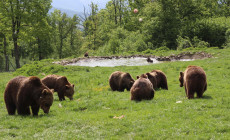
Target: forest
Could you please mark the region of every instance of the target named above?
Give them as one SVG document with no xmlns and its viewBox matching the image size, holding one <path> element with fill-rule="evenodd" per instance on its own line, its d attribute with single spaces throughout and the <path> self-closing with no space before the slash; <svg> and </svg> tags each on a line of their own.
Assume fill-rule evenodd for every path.
<svg viewBox="0 0 230 140">
<path fill-rule="evenodd" d="M 97 4 L 93 3 L 89 5 L 89 11 L 85 11 L 83 15 L 75 15 L 71 18 L 59 10 L 54 10 L 54 12 L 50 12 L 52 0 L 0 0 L 0 71 L 12 71 L 31 61 L 39 61 L 43 59 L 58 59 L 82 57 L 86 51 L 92 56 L 124 55 L 135 54 L 153 54 L 158 51 L 165 50 L 179 50 L 191 47 L 198 48 L 215 47 L 222 48 L 229 47 L 230 39 L 230 0 L 112 0 L 107 3 L 105 9 L 99 10 Z M 134 12 L 135 8 L 139 12 Z"/>
</svg>

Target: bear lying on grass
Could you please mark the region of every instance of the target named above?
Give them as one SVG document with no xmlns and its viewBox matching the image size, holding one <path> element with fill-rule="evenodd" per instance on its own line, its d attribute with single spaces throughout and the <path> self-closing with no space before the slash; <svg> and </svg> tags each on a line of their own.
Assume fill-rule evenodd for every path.
<svg viewBox="0 0 230 140">
<path fill-rule="evenodd" d="M 131 93 L 131 100 L 141 101 L 142 99 L 147 100 L 151 100 L 154 96 L 155 91 L 154 91 L 152 83 L 151 83 L 146 74 L 142 74 L 139 78 L 139 76 L 137 76 L 137 79 L 133 85 L 130 91 Z"/>
<path fill-rule="evenodd" d="M 162 71 L 158 70 L 154 70 L 149 73 L 146 73 L 148 77 L 152 83 L 154 87 L 154 89 L 159 88 L 165 89 L 168 90 L 167 80 L 166 76 Z"/>
<path fill-rule="evenodd" d="M 112 90 L 115 91 L 119 91 L 123 92 L 125 88 L 126 89 L 129 91 L 132 86 L 134 82 L 134 81 L 130 74 L 128 73 L 122 72 L 120 71 L 116 71 L 112 73 L 109 79 L 109 83 Z"/>
<path fill-rule="evenodd" d="M 197 95 L 198 98 L 202 97 L 204 92 L 206 91 L 207 87 L 206 75 L 204 71 L 201 67 L 195 66 L 188 66 L 185 72 L 180 72 L 180 76 L 179 79 L 180 83 L 180 87 L 185 87 L 185 91 L 188 98 L 189 99 L 194 98 L 194 95 L 196 91 Z"/>
<path fill-rule="evenodd" d="M 42 84 L 41 80 L 37 77 L 31 76 L 33 77 L 28 77 L 18 76 L 8 82 L 4 94 L 4 98 L 7 110 L 9 115 L 14 115 L 17 109 L 17 111 L 18 115 L 30 115 L 30 109 L 29 107 L 31 106 L 33 116 L 34 115 L 38 115 L 39 109 L 39 108 L 43 109 L 44 113 L 49 113 L 50 107 L 52 105 L 53 101 L 53 91 L 51 90 L 43 84 Z"/>
<path fill-rule="evenodd" d="M 71 100 L 73 100 L 74 90 L 74 85 L 68 82 L 67 78 L 64 76 L 53 75 L 49 75 L 47 76 L 42 79 L 42 83 L 44 83 L 48 88 L 53 89 L 54 89 L 54 91 L 58 93 L 58 96 L 60 101 L 65 100 L 65 97 L 64 96 L 68 97 Z"/>
</svg>

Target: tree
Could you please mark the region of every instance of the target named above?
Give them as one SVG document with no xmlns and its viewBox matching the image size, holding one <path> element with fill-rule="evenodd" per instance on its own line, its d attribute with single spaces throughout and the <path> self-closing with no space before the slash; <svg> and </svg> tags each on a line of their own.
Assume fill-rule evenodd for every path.
<svg viewBox="0 0 230 140">
<path fill-rule="evenodd" d="M 31 12 L 31 14 L 35 17 L 32 22 L 31 21 L 33 27 L 31 32 L 33 37 L 36 39 L 36 43 L 38 47 L 38 60 L 40 60 L 44 58 L 44 57 L 49 55 L 52 51 L 52 49 L 50 44 L 50 40 L 51 34 L 50 36 L 51 30 L 51 28 L 49 24 L 48 23 L 48 14 L 49 10 L 51 7 L 51 0 L 46 0 L 48 1 L 44 1 L 44 2 L 42 5 L 38 3 L 40 1 L 36 1 L 32 4 L 38 8 Z"/>
<path fill-rule="evenodd" d="M 16 68 L 20 68 L 20 59 L 19 44 L 19 40 L 21 36 L 21 34 L 20 33 L 27 28 L 29 28 L 29 24 L 35 18 L 36 18 L 33 14 L 34 11 L 39 11 L 39 8 L 45 3 L 49 3 L 52 1 L 42 0 L 31 0 L 33 1 L 25 0 L 0 0 L 0 7 L 2 15 L 12 22 L 11 23 L 9 26 L 11 29 L 11 35 L 13 40 L 14 46 L 14 54 L 15 58 Z M 49 10 L 49 7 L 48 9 L 45 10 Z"/>
<path fill-rule="evenodd" d="M 88 17 L 86 19 L 83 24 L 84 24 L 84 31 L 85 31 L 87 35 L 86 37 L 88 42 L 86 46 L 87 46 L 89 50 L 90 49 L 96 50 L 97 48 L 98 43 L 98 39 L 99 37 L 97 36 L 98 28 L 98 5 L 93 3 L 94 2 L 91 2 L 90 7 L 90 13 Z"/>
<path fill-rule="evenodd" d="M 79 23 L 79 20 L 77 16 L 75 15 L 74 14 L 73 18 L 67 16 L 66 13 L 61 13 L 61 11 L 59 10 L 55 10 L 52 14 L 53 25 L 56 29 L 58 33 L 58 37 L 59 41 L 60 41 L 57 49 L 58 51 L 58 55 L 60 59 L 63 57 L 63 47 L 64 39 L 66 39 L 69 33 L 76 28 L 77 28 L 77 24 Z"/>
</svg>

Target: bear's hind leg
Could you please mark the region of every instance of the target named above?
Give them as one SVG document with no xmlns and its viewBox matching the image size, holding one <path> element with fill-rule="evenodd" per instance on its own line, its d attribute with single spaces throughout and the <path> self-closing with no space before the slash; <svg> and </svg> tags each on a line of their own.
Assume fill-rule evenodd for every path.
<svg viewBox="0 0 230 140">
<path fill-rule="evenodd" d="M 188 93 L 187 96 L 188 94 L 188 99 L 193 99 L 194 97 L 194 92 L 193 91 L 189 91 L 188 89 Z"/>
<path fill-rule="evenodd" d="M 204 91 L 197 91 L 197 96 L 198 98 L 202 98 Z"/>
<path fill-rule="evenodd" d="M 185 90 L 188 92 L 186 92 L 188 99 L 190 99 L 194 98 L 194 94 L 196 94 L 194 92 L 191 88 L 191 86 L 188 86 L 188 82 L 185 86 Z"/>
<path fill-rule="evenodd" d="M 7 110 L 9 115 L 15 115 L 16 110 L 16 106 L 13 101 L 14 100 L 11 100 L 8 96 L 6 97 L 5 95 L 5 102 Z"/>
</svg>

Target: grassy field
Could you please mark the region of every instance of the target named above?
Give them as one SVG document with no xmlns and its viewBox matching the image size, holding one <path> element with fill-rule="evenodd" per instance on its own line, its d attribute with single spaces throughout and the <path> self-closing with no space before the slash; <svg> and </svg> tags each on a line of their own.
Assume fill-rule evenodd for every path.
<svg viewBox="0 0 230 140">
<path fill-rule="evenodd" d="M 56 65 L 44 62 L 36 62 L 30 65 L 26 65 L 14 73 L 0 73 L 1 78 L 0 83 L 0 117 L 0 139 L 230 139 L 230 49 L 210 49 L 205 51 L 213 54 L 215 58 L 185 62 L 170 62 L 146 66 L 125 67 L 125 66 L 109 68 L 96 67 L 94 68 L 87 67 L 63 66 Z M 44 114 L 40 108 L 39 117 L 27 116 L 8 116 L 5 106 L 3 95 L 7 82 L 15 76 L 20 75 L 35 75 L 41 78 L 48 74 L 66 75 L 71 83 L 75 84 L 75 91 L 74 100 L 59 101 L 56 92 L 54 95 L 54 102 L 48 115 Z M 120 92 L 112 92 L 107 81 L 111 73 L 118 70 L 130 73 L 134 78 L 139 75 L 150 71 L 154 69 L 160 69 L 167 75 L 169 90 L 156 90 L 154 100 L 140 102 L 130 101 L 130 91 Z M 206 71 L 208 86 L 203 98 L 199 99 L 197 98 L 190 100 L 186 99 L 184 88 L 179 88 L 179 72 L 184 70 L 189 65 L 197 65 L 202 67 Z M 178 101 L 182 101 L 182 103 L 175 103 Z M 120 119 L 115 117 L 121 117 Z"/>
</svg>

